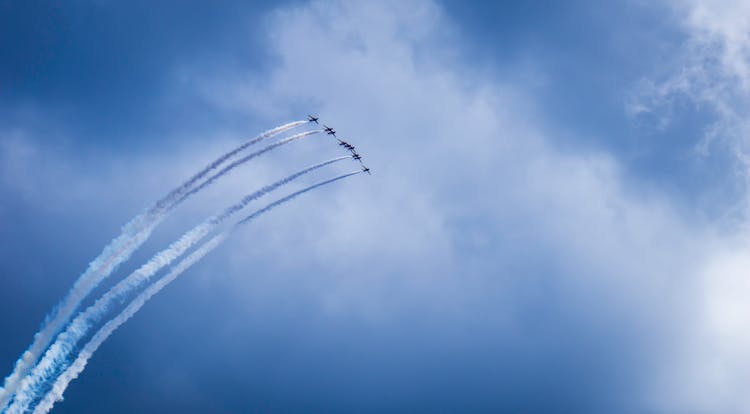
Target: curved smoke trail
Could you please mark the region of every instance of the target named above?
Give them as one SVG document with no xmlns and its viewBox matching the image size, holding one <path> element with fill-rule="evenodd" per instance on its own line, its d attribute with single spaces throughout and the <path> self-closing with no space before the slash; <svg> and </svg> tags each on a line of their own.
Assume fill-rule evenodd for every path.
<svg viewBox="0 0 750 414">
<path fill-rule="evenodd" d="M 217 226 L 254 200 L 314 170 L 351 157 L 345 156 L 330 160 L 308 167 L 242 198 L 238 203 L 227 208 L 223 212 L 209 218 L 186 233 L 176 241 L 160 252 L 126 278 L 118 283 L 84 311 L 79 314 L 57 338 L 34 368 L 20 383 L 15 397 L 8 408 L 7 413 L 22 413 L 35 398 L 43 392 L 46 385 L 57 373 L 77 344 L 94 324 L 98 323 L 112 305 L 123 300 L 129 294 L 144 284 L 161 269 L 174 261 L 207 235 Z"/>
<path fill-rule="evenodd" d="M 256 218 L 262 214 L 304 193 L 319 187 L 362 172 L 358 171 L 339 176 L 313 185 L 291 194 L 273 202 L 243 219 L 230 229 L 215 236 L 182 260 L 171 269 L 169 273 L 152 284 L 128 304 L 126 308 L 100 328 L 83 348 L 70 366 L 59 376 L 50 390 L 35 408 L 34 414 L 47 414 L 56 402 L 62 400 L 64 392 L 71 381 L 77 378 L 80 373 L 85 369 L 88 361 L 101 344 L 118 328 L 132 317 L 135 313 L 139 311 L 146 302 L 185 271 L 218 246 L 235 230 L 240 226 Z"/>
<path fill-rule="evenodd" d="M 105 324 L 82 349 L 71 366 L 60 375 L 50 390 L 35 408 L 33 413 L 48 413 L 57 401 L 61 401 L 68 384 L 78 376 L 85 368 L 89 359 L 102 343 L 120 326 L 132 317 L 157 291 L 199 260 L 222 242 L 223 238 L 219 235 L 214 237 L 177 264 L 168 275 L 151 285 L 133 301 L 117 316 Z"/>
<path fill-rule="evenodd" d="M 140 246 L 147 240 L 153 230 L 170 210 L 186 198 L 185 194 L 197 182 L 237 153 L 262 140 L 307 123 L 307 121 L 294 121 L 267 131 L 250 140 L 215 160 L 157 202 L 153 206 L 124 225 L 119 236 L 112 240 L 94 260 L 90 262 L 85 272 L 81 274 L 65 297 L 55 307 L 45 319 L 40 329 L 34 336 L 32 343 L 16 362 L 13 371 L 5 380 L 3 387 L 0 387 L 0 410 L 6 407 L 17 388 L 22 377 L 26 375 L 55 336 L 64 326 L 83 300 L 101 281 L 105 279 Z"/>
<path fill-rule="evenodd" d="M 156 203 L 153 207 L 133 219 L 123 227 L 120 235 L 109 243 L 98 257 L 91 262 L 86 270 L 78 279 L 69 293 L 53 310 L 43 323 L 41 329 L 34 337 L 32 344 L 16 363 L 13 371 L 5 380 L 4 387 L 0 387 L 0 407 L 4 407 L 15 390 L 18 380 L 25 375 L 54 336 L 61 328 L 78 306 L 80 302 L 98 282 L 109 275 L 129 254 L 144 242 L 150 234 L 149 224 L 154 227 L 160 211 L 170 207 L 170 201 L 173 205 L 176 197 L 180 197 L 197 181 L 239 152 L 260 141 L 306 123 L 306 121 L 296 121 L 278 127 L 265 132 L 220 157 Z"/>
<path fill-rule="evenodd" d="M 216 180 L 235 168 L 257 157 L 278 147 L 311 135 L 320 133 L 323 130 L 312 130 L 296 134 L 272 144 L 269 145 L 262 149 L 247 155 L 231 163 L 213 175 L 207 178 L 206 180 L 196 187 L 187 191 L 178 198 L 175 202 L 175 204 L 179 204 L 191 195 L 201 190 L 212 183 Z"/>
<path fill-rule="evenodd" d="M 140 246 L 146 241 L 160 220 L 159 213 L 174 206 L 174 200 L 190 189 L 191 186 L 237 153 L 262 140 L 307 123 L 307 121 L 294 121 L 269 130 L 263 133 L 221 156 L 154 204 L 151 208 L 135 217 L 123 226 L 119 236 L 112 240 L 96 258 L 90 262 L 87 268 L 78 278 L 69 292 L 46 317 L 29 347 L 16 362 L 10 375 L 6 377 L 3 385 L 0 389 L 0 410 L 6 406 L 18 387 L 19 380 L 28 373 L 41 354 L 79 306 L 82 300 L 104 279 L 108 276 Z"/>
<path fill-rule="evenodd" d="M 173 190 L 166 196 L 156 203 L 157 206 L 173 202 L 181 197 L 189 188 L 206 175 L 217 168 L 226 161 L 235 155 L 249 147 L 263 140 L 301 125 L 308 123 L 308 121 L 295 121 L 270 130 L 250 140 L 221 156 L 205 167 L 177 188 Z"/>
</svg>

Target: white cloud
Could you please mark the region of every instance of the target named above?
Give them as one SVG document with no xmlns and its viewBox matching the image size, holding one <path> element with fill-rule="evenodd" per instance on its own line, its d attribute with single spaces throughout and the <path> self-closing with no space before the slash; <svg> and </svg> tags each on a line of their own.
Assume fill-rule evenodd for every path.
<svg viewBox="0 0 750 414">
<path fill-rule="evenodd" d="M 647 389 L 641 397 L 669 412 L 696 404 L 709 413 L 714 407 L 742 412 L 747 405 L 740 392 L 748 374 L 744 346 L 747 342 L 747 308 L 741 300 L 747 290 L 740 271 L 749 259 L 713 234 L 709 223 L 697 222 L 660 195 L 626 186 L 618 163 L 602 152 L 570 153 L 551 145 L 558 127 L 548 124 L 523 86 L 507 84 L 463 63 L 457 30 L 439 7 L 429 1 L 379 2 L 320 1 L 279 10 L 268 20 L 269 43 L 275 62 L 265 74 L 243 73 L 242 67 L 208 75 L 181 68 L 180 77 L 197 81 L 208 100 L 227 111 L 292 119 L 291 111 L 314 111 L 360 149 L 374 176 L 358 176 L 281 208 L 238 235 L 219 258 L 228 260 L 234 295 L 249 304 L 269 291 L 256 288 L 264 277 L 247 269 L 276 269 L 294 272 L 294 283 L 305 285 L 322 313 L 359 315 L 366 322 L 393 320 L 415 308 L 450 320 L 481 320 L 504 336 L 526 332 L 522 321 L 514 321 L 513 306 L 523 306 L 523 290 L 538 289 L 543 300 L 555 288 L 561 296 L 556 307 L 582 309 L 580 318 L 589 318 L 610 331 L 627 322 L 621 329 L 643 335 L 613 352 L 625 352 L 637 342 L 651 352 L 641 373 L 644 389 L 658 385 L 659 396 Z M 155 195 L 231 144 L 221 133 L 208 151 L 204 143 L 122 164 L 99 176 L 77 168 L 63 181 L 88 183 L 86 195 L 115 189 Z M 660 100 L 679 91 L 713 103 L 721 94 L 712 86 L 717 79 L 746 76 L 747 69 L 737 60 L 745 51 L 741 48 L 718 55 L 727 72 L 708 77 L 702 57 L 656 89 Z M 233 199 L 266 178 L 281 176 L 289 163 L 274 155 L 256 167 L 254 179 L 235 175 L 184 214 L 203 214 Z M 5 177 L 30 177 L 28 141 L 5 141 L 0 155 L 17 163 L 2 172 Z M 334 143 L 317 142 L 290 149 L 287 160 L 303 164 L 337 154 Z M 709 33 L 721 31 L 704 9 L 697 8 L 688 21 Z M 738 26 L 722 37 L 741 37 L 741 22 L 731 23 Z M 543 279 L 542 286 L 527 286 L 529 276 Z M 194 218 L 173 221 L 173 226 L 198 221 Z M 698 90 L 692 82 L 710 84 Z M 148 184 L 133 190 L 133 182 Z M 668 354 L 676 357 L 652 363 Z M 689 48 L 701 48 L 696 39 Z M 39 180 L 23 186 L 33 189 Z"/>
<path fill-rule="evenodd" d="M 685 36 L 683 44 L 674 51 L 673 56 L 665 56 L 666 66 L 655 69 L 655 75 L 643 80 L 627 109 L 630 114 L 637 116 L 645 114 L 656 116 L 659 128 L 664 129 L 680 114 L 678 102 L 687 100 L 698 110 L 711 113 L 715 121 L 698 134 L 703 134 L 703 138 L 696 148 L 699 154 L 707 155 L 715 145 L 730 149 L 742 166 L 743 170 L 747 170 L 748 151 L 750 142 L 747 138 L 750 128 L 747 117 L 750 107 L 750 101 L 747 97 L 750 90 L 750 20 L 746 19 L 750 11 L 750 4 L 741 0 L 703 0 L 666 1 L 676 17 Z M 665 17 L 664 21 L 670 21 L 671 17 Z"/>
<path fill-rule="evenodd" d="M 667 68 L 656 68 L 664 73 L 646 81 L 634 111 L 651 111 L 664 119 L 681 116 L 673 103 L 684 98 L 701 109 L 712 112 L 713 122 L 705 128 L 704 139 L 697 149 L 706 154 L 716 144 L 729 148 L 738 162 L 746 196 L 741 206 L 743 221 L 710 250 L 714 252 L 708 261 L 686 277 L 692 287 L 692 295 L 683 299 L 693 305 L 685 309 L 684 317 L 690 326 L 689 332 L 681 337 L 682 345 L 674 348 L 671 357 L 664 358 L 661 374 L 662 386 L 655 388 L 655 399 L 665 412 L 728 413 L 742 413 L 750 411 L 750 400 L 746 392 L 750 377 L 750 344 L 747 333 L 750 329 L 750 303 L 746 299 L 750 293 L 750 285 L 746 270 L 750 257 L 747 240 L 747 184 L 750 168 L 748 164 L 750 124 L 748 118 L 750 111 L 750 26 L 750 3 L 740 0 L 692 0 L 668 2 L 681 23 L 685 41 L 672 57 L 667 57 Z"/>
<path fill-rule="evenodd" d="M 456 38 L 441 47 L 442 31 L 456 32 L 439 8 L 428 1 L 364 3 L 332 1 L 280 10 L 269 23 L 270 45 L 277 63 L 264 75 L 223 73 L 205 84 L 205 93 L 219 105 L 274 114 L 299 106 L 311 108 L 360 148 L 374 174 L 337 188 L 334 201 L 296 204 L 263 224 L 263 231 L 284 232 L 279 240 L 287 242 L 311 227 L 324 232 L 302 236 L 315 256 L 339 276 L 319 292 L 322 301 L 342 311 L 387 317 L 405 307 L 388 296 L 396 286 L 406 290 L 412 301 L 440 307 L 447 297 L 466 313 L 478 310 L 476 303 L 486 296 L 513 306 L 516 286 L 523 285 L 525 271 L 546 262 L 550 285 L 563 286 L 568 306 L 578 300 L 589 312 L 613 319 L 622 314 L 644 334 L 637 342 L 664 341 L 678 348 L 689 323 L 681 314 L 691 306 L 696 269 L 703 267 L 715 250 L 707 223 L 687 221 L 659 195 L 624 187 L 618 163 L 604 153 L 571 154 L 555 149 L 550 138 L 556 132 L 534 108 L 533 99 L 519 86 L 476 74 L 476 68 L 461 64 Z M 661 373 L 644 369 L 644 381 Z M 355 271 L 356 279 L 343 276 Z"/>
</svg>

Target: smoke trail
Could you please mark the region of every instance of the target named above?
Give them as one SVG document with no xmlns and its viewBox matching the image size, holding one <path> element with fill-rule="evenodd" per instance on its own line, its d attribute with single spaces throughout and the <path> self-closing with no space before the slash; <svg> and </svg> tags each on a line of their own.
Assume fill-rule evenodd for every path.
<svg viewBox="0 0 750 414">
<path fill-rule="evenodd" d="M 121 234 L 111 241 L 78 278 L 69 292 L 44 320 L 40 329 L 34 336 L 32 343 L 16 362 L 12 373 L 5 379 L 3 387 L 0 387 L 0 410 L 5 408 L 18 387 L 20 379 L 27 374 L 41 354 L 79 306 L 81 302 L 101 281 L 105 279 L 140 246 L 147 240 L 153 230 L 164 218 L 166 213 L 186 198 L 185 194 L 197 182 L 237 153 L 260 141 L 306 123 L 308 121 L 295 121 L 267 131 L 250 140 L 220 157 L 154 204 L 151 208 L 135 217 L 121 229 Z M 266 152 L 271 149 L 267 148 L 261 151 Z"/>
<path fill-rule="evenodd" d="M 82 349 L 74 361 L 57 379 L 52 387 L 35 409 L 33 414 L 46 414 L 56 402 L 62 400 L 64 392 L 71 381 L 77 378 L 84 369 L 92 355 L 107 338 L 118 328 L 132 317 L 146 302 L 190 267 L 218 246 L 234 231 L 242 225 L 254 219 L 277 206 L 287 202 L 300 195 L 319 187 L 362 172 L 358 171 L 339 176 L 313 185 L 291 194 L 273 202 L 253 213 L 237 223 L 231 229 L 217 235 L 201 246 L 173 267 L 168 274 L 152 284 L 134 299 L 128 305 L 122 312 L 102 326 Z"/>
<path fill-rule="evenodd" d="M 37 394 L 67 356 L 80 338 L 85 335 L 89 327 L 100 320 L 114 302 L 122 299 L 134 289 L 138 288 L 159 270 L 173 261 L 208 234 L 211 230 L 233 214 L 240 210 L 250 202 L 303 175 L 315 170 L 350 157 L 345 156 L 329 160 L 304 169 L 285 178 L 267 186 L 245 197 L 236 204 L 226 209 L 221 213 L 208 219 L 183 235 L 183 236 L 164 250 L 155 255 L 152 259 L 116 285 L 72 321 L 68 327 L 49 348 L 37 365 L 20 383 L 17 389 L 16 397 L 9 410 L 19 402 L 22 403 Z"/>
<path fill-rule="evenodd" d="M 103 326 L 82 349 L 71 366 L 60 375 L 50 390 L 35 408 L 33 413 L 46 413 L 50 411 L 55 403 L 63 399 L 63 394 L 69 383 L 76 378 L 84 369 L 88 361 L 101 344 L 120 326 L 128 320 L 155 294 L 164 286 L 169 283 L 221 243 L 224 238 L 223 234 L 214 237 L 177 264 L 166 276 L 151 285 L 135 299 L 118 315 Z"/>
<path fill-rule="evenodd" d="M 191 195 L 201 190 L 230 171 L 254 158 L 281 146 L 310 135 L 316 134 L 322 132 L 321 130 L 314 130 L 310 131 L 306 131 L 292 136 L 269 145 L 262 149 L 239 159 L 231 163 L 213 175 L 208 178 L 198 186 L 184 193 L 180 198 L 175 201 L 176 204 L 181 202 Z"/>
<path fill-rule="evenodd" d="M 155 204 L 158 206 L 171 202 L 179 198 L 193 185 L 199 180 L 204 177 L 210 172 L 216 169 L 227 160 L 238 153 L 264 139 L 271 137 L 288 130 L 307 123 L 309 121 L 296 121 L 281 126 L 265 132 L 228 152 L 218 158 L 177 188 L 173 190 L 166 196 Z"/>
</svg>

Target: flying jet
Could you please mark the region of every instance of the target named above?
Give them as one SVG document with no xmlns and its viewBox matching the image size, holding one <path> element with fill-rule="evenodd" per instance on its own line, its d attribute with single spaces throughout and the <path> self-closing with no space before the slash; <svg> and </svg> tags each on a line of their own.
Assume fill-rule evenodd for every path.
<svg viewBox="0 0 750 414">
<path fill-rule="evenodd" d="M 369 176 L 370 174 L 371 176 L 370 169 L 368 167 L 363 166 L 362 170 L 363 172 L 367 172 Z"/>
<path fill-rule="evenodd" d="M 360 160 L 362 159 L 361 155 L 355 152 L 353 152 L 352 158 L 355 160 Z"/>
<path fill-rule="evenodd" d="M 327 133 L 325 134 L 333 135 L 335 138 L 336 131 L 331 127 L 329 127 L 325 125 L 323 125 L 324 127 L 324 131 Z"/>
<path fill-rule="evenodd" d="M 338 139 L 340 147 L 341 146 L 342 146 L 348 150 L 353 151 L 354 151 L 355 147 L 347 142 L 340 139 Z"/>
<path fill-rule="evenodd" d="M 319 118 L 317 117 L 311 116 L 313 115 L 308 115 L 308 122 L 315 122 L 313 123 L 319 124 L 318 122 Z"/>
</svg>

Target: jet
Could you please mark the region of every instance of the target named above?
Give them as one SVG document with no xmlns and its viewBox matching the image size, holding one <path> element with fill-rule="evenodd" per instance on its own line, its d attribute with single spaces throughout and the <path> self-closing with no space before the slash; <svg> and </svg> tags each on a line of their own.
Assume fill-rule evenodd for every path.
<svg viewBox="0 0 750 414">
<path fill-rule="evenodd" d="M 354 151 L 355 147 L 347 142 L 340 139 L 339 140 L 338 138 L 339 144 L 337 145 L 342 146 L 346 149 L 352 151 Z"/>
<path fill-rule="evenodd" d="M 311 115 L 308 115 L 308 122 L 313 122 L 317 124 L 319 124 L 318 121 L 320 119 Z"/>
<path fill-rule="evenodd" d="M 324 131 L 327 133 L 325 134 L 333 135 L 335 138 L 336 131 L 331 127 L 329 127 L 325 125 L 323 125 L 324 127 Z"/>
<path fill-rule="evenodd" d="M 363 172 L 367 172 L 369 176 L 370 174 L 371 176 L 370 169 L 368 167 L 363 166 L 362 171 Z"/>
<path fill-rule="evenodd" d="M 355 160 L 360 160 L 362 159 L 361 155 L 355 152 L 353 152 L 352 158 Z"/>
</svg>

